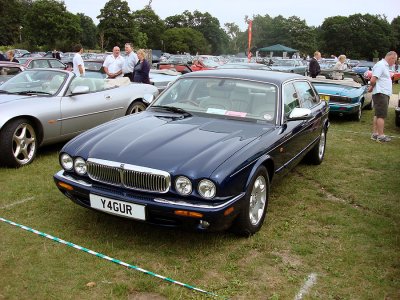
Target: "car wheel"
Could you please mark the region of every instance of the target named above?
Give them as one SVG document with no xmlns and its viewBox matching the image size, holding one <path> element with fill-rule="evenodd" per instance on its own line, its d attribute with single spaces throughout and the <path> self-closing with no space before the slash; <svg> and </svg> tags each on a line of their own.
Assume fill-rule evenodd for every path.
<svg viewBox="0 0 400 300">
<path fill-rule="evenodd" d="M 362 114 L 362 103 L 360 103 L 360 104 L 357 111 L 354 115 L 354 120 L 359 121 L 361 120 Z"/>
<path fill-rule="evenodd" d="M 260 166 L 255 173 L 246 191 L 244 202 L 240 212 L 232 227 L 232 231 L 239 235 L 247 237 L 259 231 L 263 224 L 266 214 L 268 202 L 270 186 L 268 172 L 264 166 Z"/>
<path fill-rule="evenodd" d="M 146 110 L 147 106 L 141 101 L 137 101 L 139 100 L 135 101 L 129 106 L 129 107 L 126 113 L 126 115 L 134 114 L 139 113 L 145 110 Z"/>
<path fill-rule="evenodd" d="M 321 164 L 324 158 L 325 151 L 326 147 L 326 132 L 327 132 L 325 128 L 323 128 L 321 132 L 320 137 L 318 142 L 310 151 L 307 155 L 307 159 L 309 163 L 316 165 L 317 165 Z"/>
<path fill-rule="evenodd" d="M 2 154 L 0 157 L 0 164 L 9 167 L 20 167 L 28 164 L 32 162 L 36 155 L 37 149 L 37 139 L 35 130 L 30 121 L 26 119 L 16 119 L 5 125 L 1 131 L 0 138 L 0 151 Z"/>
</svg>

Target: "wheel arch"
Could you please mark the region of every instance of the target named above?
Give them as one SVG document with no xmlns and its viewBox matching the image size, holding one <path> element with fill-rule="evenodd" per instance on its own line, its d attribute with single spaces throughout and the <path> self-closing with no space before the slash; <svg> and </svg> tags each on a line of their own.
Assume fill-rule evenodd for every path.
<svg viewBox="0 0 400 300">
<path fill-rule="evenodd" d="M 271 182 L 273 178 L 275 171 L 275 165 L 273 160 L 271 156 L 267 154 L 262 156 L 261 156 L 253 166 L 251 171 L 250 172 L 246 182 L 246 190 L 249 185 L 252 178 L 256 172 L 259 166 L 264 166 L 266 169 L 268 173 L 269 181 Z"/>
<path fill-rule="evenodd" d="M 128 115 L 130 110 L 131 110 L 131 108 L 135 102 L 139 102 L 143 103 L 147 108 L 148 106 L 148 105 L 144 100 L 142 97 L 138 97 L 136 98 L 135 98 L 131 100 L 125 113 L 125 115 Z"/>
<path fill-rule="evenodd" d="M 8 120 L 3 124 L 2 128 L 3 128 L 8 124 L 13 121 L 19 119 L 26 119 L 31 122 L 31 123 L 34 128 L 35 129 L 39 147 L 42 143 L 44 135 L 43 132 L 43 126 L 40 120 L 37 118 L 33 116 L 29 115 L 18 115 L 20 116 L 16 116 Z"/>
</svg>

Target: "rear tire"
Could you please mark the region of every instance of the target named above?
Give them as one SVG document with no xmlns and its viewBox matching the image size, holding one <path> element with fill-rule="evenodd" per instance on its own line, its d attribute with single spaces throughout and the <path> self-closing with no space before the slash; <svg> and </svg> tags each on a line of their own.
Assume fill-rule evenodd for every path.
<svg viewBox="0 0 400 300">
<path fill-rule="evenodd" d="M 140 100 L 136 100 L 130 105 L 126 113 L 126 115 L 134 114 L 139 113 L 145 110 L 146 110 L 147 106 L 141 101 Z"/>
<path fill-rule="evenodd" d="M 250 182 L 250 183 L 246 191 L 245 197 L 242 208 L 231 229 L 237 235 L 248 237 L 259 231 L 263 224 L 267 210 L 270 186 L 269 178 L 267 170 L 264 166 L 260 166 L 256 171 Z"/>
<path fill-rule="evenodd" d="M 32 162 L 36 155 L 38 144 L 36 132 L 33 126 L 29 120 L 22 118 L 21 119 L 17 119 L 10 122 L 4 126 L 0 133 L 0 164 L 9 167 L 17 168 L 28 164 Z"/>
<path fill-rule="evenodd" d="M 312 164 L 317 165 L 321 164 L 324 158 L 326 146 L 326 132 L 327 132 L 326 128 L 323 128 L 321 132 L 320 137 L 318 142 L 310 151 L 307 155 L 307 161 Z"/>
</svg>

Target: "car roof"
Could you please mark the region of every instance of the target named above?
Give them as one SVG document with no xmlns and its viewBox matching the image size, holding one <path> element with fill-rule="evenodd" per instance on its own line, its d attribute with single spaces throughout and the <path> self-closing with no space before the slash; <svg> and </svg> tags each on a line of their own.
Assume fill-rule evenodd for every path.
<svg viewBox="0 0 400 300">
<path fill-rule="evenodd" d="M 243 79 L 261 81 L 272 83 L 278 85 L 288 80 L 295 79 L 305 79 L 304 76 L 292 73 L 280 72 L 271 71 L 265 70 L 237 69 L 217 69 L 213 70 L 204 70 L 206 71 L 187 73 L 180 78 L 197 77 L 223 77 L 235 79 Z"/>
</svg>

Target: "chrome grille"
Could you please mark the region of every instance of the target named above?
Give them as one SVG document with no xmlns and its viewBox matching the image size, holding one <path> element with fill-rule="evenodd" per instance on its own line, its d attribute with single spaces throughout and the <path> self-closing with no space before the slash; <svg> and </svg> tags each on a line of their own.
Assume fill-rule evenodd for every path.
<svg viewBox="0 0 400 300">
<path fill-rule="evenodd" d="M 100 182 L 123 187 L 136 190 L 161 193 L 165 193 L 169 190 L 171 181 L 169 173 L 159 170 L 138 166 L 103 160 L 90 158 L 87 162 L 87 170 L 89 177 L 93 180 Z"/>
</svg>

